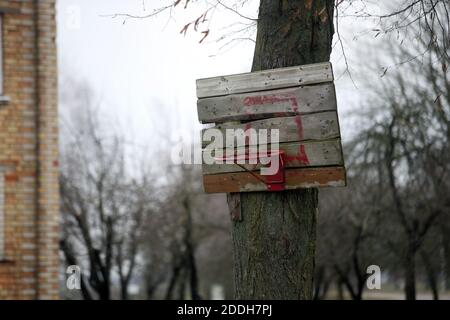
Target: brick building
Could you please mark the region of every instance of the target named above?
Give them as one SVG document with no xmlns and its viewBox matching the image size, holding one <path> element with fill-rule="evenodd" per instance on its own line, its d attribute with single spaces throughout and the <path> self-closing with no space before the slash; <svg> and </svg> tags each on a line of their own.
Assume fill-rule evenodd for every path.
<svg viewBox="0 0 450 320">
<path fill-rule="evenodd" d="M 0 187 L 0 299 L 58 299 L 59 274 L 58 255 L 59 227 L 58 162 L 57 74 L 56 45 L 55 0 L 0 0 Z"/>
</svg>

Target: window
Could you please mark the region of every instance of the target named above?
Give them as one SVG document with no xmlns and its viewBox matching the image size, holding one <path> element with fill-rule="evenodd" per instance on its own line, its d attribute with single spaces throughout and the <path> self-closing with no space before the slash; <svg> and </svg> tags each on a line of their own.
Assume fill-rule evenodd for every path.
<svg viewBox="0 0 450 320">
<path fill-rule="evenodd" d="M 4 172 L 2 168 L 0 166 L 0 261 L 4 259 L 5 247 L 5 195 L 5 185 Z"/>
</svg>

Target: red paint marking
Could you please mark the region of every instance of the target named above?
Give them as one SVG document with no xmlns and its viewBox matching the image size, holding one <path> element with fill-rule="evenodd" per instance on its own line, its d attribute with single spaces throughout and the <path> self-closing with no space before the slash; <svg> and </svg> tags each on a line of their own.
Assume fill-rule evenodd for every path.
<svg viewBox="0 0 450 320">
<path fill-rule="evenodd" d="M 260 105 L 282 103 L 288 101 L 291 103 L 292 110 L 297 113 L 298 111 L 298 102 L 296 96 L 292 95 L 270 95 L 250 96 L 245 98 L 244 103 L 245 107 L 250 107 Z M 299 162 L 304 165 L 309 165 L 310 163 L 307 155 L 305 149 L 304 145 L 300 145 L 299 149 L 298 154 L 294 156 L 290 156 L 286 155 L 286 160 L 289 162 L 295 161 Z M 299 141 L 303 140 L 303 128 L 301 116 L 297 115 L 294 120 L 295 120 L 297 128 L 297 132 Z M 249 129 L 252 126 L 248 123 L 245 127 L 245 131 Z M 251 114 L 252 112 L 246 108 L 246 113 Z M 248 145 L 248 135 L 246 135 L 246 145 Z M 283 113 L 277 113 L 276 116 L 283 116 Z"/>
<path fill-rule="evenodd" d="M 309 165 L 309 160 L 306 153 L 305 148 L 303 144 L 301 144 L 299 148 L 299 151 L 297 156 L 295 156 L 296 160 L 305 165 Z M 303 130 L 303 126 L 302 122 L 301 115 L 297 115 L 296 117 L 295 115 L 295 120 L 297 128 L 297 132 L 299 140 L 299 141 L 303 140 L 304 133 Z M 298 106 L 296 98 L 295 100 L 294 111 L 298 112 Z"/>
<path fill-rule="evenodd" d="M 250 107 L 281 103 L 286 102 L 290 102 L 291 105 L 294 112 L 297 112 L 298 108 L 297 98 L 293 95 L 289 94 L 279 95 L 274 94 L 270 95 L 265 95 L 251 96 L 245 97 L 243 102 L 245 107 L 244 109 L 246 114 L 252 114 L 253 112 Z M 278 116 L 282 116 L 286 113 L 277 113 Z"/>
<path fill-rule="evenodd" d="M 299 161 L 304 164 L 307 165 L 311 164 L 310 163 L 306 153 L 304 145 L 302 144 L 299 149 Z"/>
<path fill-rule="evenodd" d="M 244 105 L 248 107 L 251 106 L 270 104 L 272 104 L 289 101 L 291 102 L 292 106 L 297 105 L 296 98 L 295 96 L 291 95 L 279 95 L 274 94 L 270 95 L 250 96 L 244 99 Z"/>
<path fill-rule="evenodd" d="M 301 144 L 299 148 L 299 151 L 297 155 L 293 157 L 293 160 L 299 161 L 301 164 L 308 165 L 310 163 L 306 153 L 305 148 L 303 144 Z M 303 126 L 302 122 L 301 115 L 297 115 L 296 117 L 295 115 L 295 120 L 297 128 L 297 132 L 299 141 L 303 140 Z"/>
<path fill-rule="evenodd" d="M 291 99 L 291 103 L 293 108 L 293 110 L 297 112 L 298 110 L 298 105 L 297 98 L 294 96 L 293 96 L 289 99 Z"/>
<path fill-rule="evenodd" d="M 304 145 L 300 145 L 299 150 L 297 154 L 293 156 L 285 155 L 287 163 L 288 162 L 298 162 L 303 165 L 309 165 L 310 163 L 305 150 Z"/>
<path fill-rule="evenodd" d="M 300 115 L 296 115 L 298 116 L 295 116 L 294 120 L 296 124 L 297 128 L 297 133 L 299 141 L 301 141 L 303 138 L 303 127 L 302 120 Z"/>
</svg>

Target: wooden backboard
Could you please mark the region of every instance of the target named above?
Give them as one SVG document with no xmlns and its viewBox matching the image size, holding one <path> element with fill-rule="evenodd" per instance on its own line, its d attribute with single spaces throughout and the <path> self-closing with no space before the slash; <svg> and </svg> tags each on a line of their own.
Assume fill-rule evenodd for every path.
<svg viewBox="0 0 450 320">
<path fill-rule="evenodd" d="M 202 137 L 206 137 L 207 130 L 214 129 L 225 137 L 230 128 L 238 132 L 258 132 L 258 138 L 270 138 L 271 130 L 277 129 L 278 135 L 277 144 L 280 156 L 281 172 L 276 173 L 283 176 L 282 186 L 277 190 L 285 190 L 301 188 L 346 186 L 346 177 L 342 149 L 335 91 L 331 64 L 329 62 L 217 77 L 197 80 L 198 112 L 199 122 L 210 125 L 208 129 L 203 130 Z M 232 150 L 236 161 L 226 161 L 218 156 L 213 163 L 203 163 L 203 178 L 205 192 L 237 192 L 270 191 L 270 177 L 261 174 L 260 169 L 268 164 L 259 163 L 237 163 L 238 155 L 248 155 L 252 145 L 261 146 L 260 139 L 224 139 L 221 146 Z M 211 142 L 202 139 L 203 152 L 212 152 L 208 146 Z M 224 153 L 216 146 L 212 153 Z M 269 148 L 276 144 L 269 140 Z"/>
</svg>

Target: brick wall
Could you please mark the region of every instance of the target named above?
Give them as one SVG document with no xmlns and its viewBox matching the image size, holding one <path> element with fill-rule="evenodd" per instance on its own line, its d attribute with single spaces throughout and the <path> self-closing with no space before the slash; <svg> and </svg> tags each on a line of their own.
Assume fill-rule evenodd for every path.
<svg viewBox="0 0 450 320">
<path fill-rule="evenodd" d="M 0 10 L 3 26 L 3 95 L 8 97 L 10 101 L 4 102 L 4 96 L 0 98 L 0 179 L 3 175 L 3 194 L 4 254 L 0 258 L 0 299 L 58 299 L 59 285 L 58 245 L 59 237 L 58 151 L 57 82 L 55 0 L 20 0 L 6 1 L 0 0 Z"/>
</svg>

